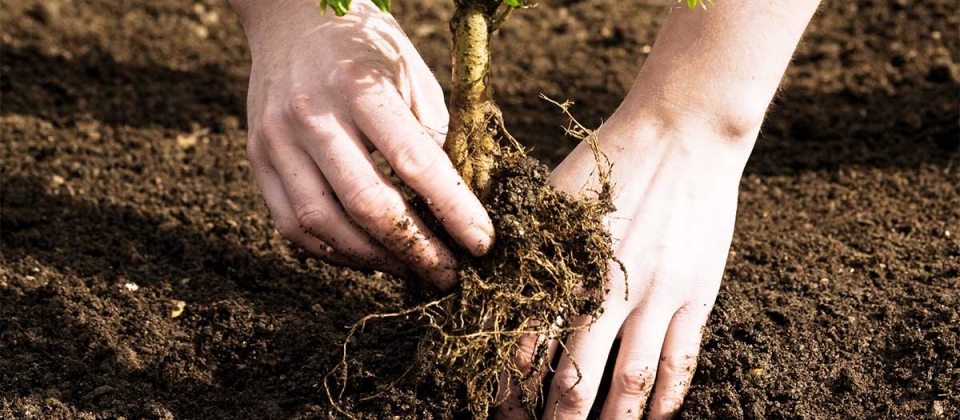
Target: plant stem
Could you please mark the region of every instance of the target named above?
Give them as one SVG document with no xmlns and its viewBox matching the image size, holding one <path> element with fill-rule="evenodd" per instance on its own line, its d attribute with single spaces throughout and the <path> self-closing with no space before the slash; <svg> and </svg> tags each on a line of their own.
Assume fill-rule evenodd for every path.
<svg viewBox="0 0 960 420">
<path fill-rule="evenodd" d="M 489 186 L 491 170 L 494 166 L 499 149 L 495 135 L 498 130 L 496 123 L 499 112 L 492 99 L 492 90 L 489 79 L 491 59 L 490 41 L 494 26 L 494 15 L 501 2 L 497 0 L 457 0 L 455 12 L 451 20 L 451 29 L 453 36 L 453 69 L 451 97 L 449 107 L 450 123 L 444 149 L 467 184 L 477 195 L 483 195 Z"/>
</svg>

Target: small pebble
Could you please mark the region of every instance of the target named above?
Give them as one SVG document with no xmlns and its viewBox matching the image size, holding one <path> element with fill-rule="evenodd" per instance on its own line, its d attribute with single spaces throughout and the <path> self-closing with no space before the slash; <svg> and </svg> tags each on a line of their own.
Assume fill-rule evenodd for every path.
<svg viewBox="0 0 960 420">
<path fill-rule="evenodd" d="M 937 400 L 933 402 L 931 409 L 932 415 L 935 417 L 942 417 L 945 412 L 944 401 Z"/>
<path fill-rule="evenodd" d="M 171 317 L 176 318 L 183 314 L 186 306 L 186 302 L 179 300 L 172 300 L 174 307 L 171 311 Z"/>
<path fill-rule="evenodd" d="M 139 287 L 137 284 L 133 283 L 125 283 L 124 286 L 126 289 L 132 292 L 138 291 Z"/>
<path fill-rule="evenodd" d="M 177 140 L 178 146 L 182 149 L 186 150 L 191 149 L 197 145 L 198 139 L 196 135 L 192 134 L 186 135 L 178 135 Z"/>
</svg>

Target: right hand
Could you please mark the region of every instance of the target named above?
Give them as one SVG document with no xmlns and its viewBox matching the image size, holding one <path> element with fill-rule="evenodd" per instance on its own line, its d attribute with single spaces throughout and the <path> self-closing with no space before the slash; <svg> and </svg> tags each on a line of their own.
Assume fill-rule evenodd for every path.
<svg viewBox="0 0 960 420">
<path fill-rule="evenodd" d="M 263 1 L 235 0 L 232 4 L 241 19 L 250 45 L 252 65 L 248 95 L 248 153 L 259 186 L 280 234 L 309 251 L 330 261 L 403 275 L 410 270 L 444 290 L 455 283 L 454 256 L 411 210 L 398 189 L 375 165 L 370 153 L 378 149 L 402 181 L 423 197 L 449 234 L 474 255 L 483 255 L 493 243 L 493 226 L 483 207 L 458 174 L 442 149 L 448 118 L 442 91 L 437 81 L 394 19 L 365 0 L 356 0 L 347 16 L 337 17 L 330 11 L 321 15 L 316 0 Z"/>
</svg>

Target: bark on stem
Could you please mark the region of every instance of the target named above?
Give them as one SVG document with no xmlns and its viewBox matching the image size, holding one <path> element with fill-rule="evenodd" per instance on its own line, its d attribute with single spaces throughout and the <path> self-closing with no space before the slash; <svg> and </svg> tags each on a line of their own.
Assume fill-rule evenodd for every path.
<svg viewBox="0 0 960 420">
<path fill-rule="evenodd" d="M 495 164 L 499 149 L 495 136 L 496 132 L 495 117 L 499 111 L 493 102 L 489 76 L 491 60 L 490 41 L 494 26 L 494 15 L 501 2 L 495 0 L 458 0 L 451 24 L 453 39 L 453 69 L 451 97 L 449 107 L 450 123 L 444 149 L 470 188 L 479 195 L 484 194 L 489 184 L 489 173 Z"/>
</svg>

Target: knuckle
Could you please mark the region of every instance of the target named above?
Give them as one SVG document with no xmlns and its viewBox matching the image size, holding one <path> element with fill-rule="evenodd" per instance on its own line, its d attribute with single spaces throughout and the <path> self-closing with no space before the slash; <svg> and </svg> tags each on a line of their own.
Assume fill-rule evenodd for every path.
<svg viewBox="0 0 960 420">
<path fill-rule="evenodd" d="M 317 116 L 317 112 L 315 111 L 313 101 L 310 96 L 303 94 L 297 94 L 285 104 L 285 114 L 295 123 L 303 125 L 310 125 L 311 121 Z"/>
<path fill-rule="evenodd" d="M 262 139 L 250 134 L 246 148 L 246 152 L 252 169 L 254 173 L 258 178 L 265 173 L 273 172 L 273 167 L 268 156 L 267 156 L 262 148 Z"/>
<path fill-rule="evenodd" d="M 260 143 L 257 137 L 251 133 L 248 135 L 245 149 L 248 157 L 253 160 L 259 156 L 259 149 Z"/>
<path fill-rule="evenodd" d="M 258 139 L 254 142 L 250 142 L 253 144 L 248 144 L 248 153 L 252 152 L 250 147 L 254 147 L 252 156 L 267 152 L 265 153 L 277 152 L 284 142 L 286 137 L 283 119 L 274 115 L 268 115 L 263 117 L 259 126 Z"/>
<path fill-rule="evenodd" d="M 347 91 L 352 91 L 358 88 L 362 83 L 376 80 L 382 78 L 387 72 L 382 60 L 375 58 L 361 58 L 350 61 L 341 63 L 330 75 L 330 81 L 333 85 Z"/>
<path fill-rule="evenodd" d="M 257 126 L 261 139 L 267 143 L 269 143 L 283 137 L 283 128 L 285 124 L 282 114 L 276 111 L 272 111 L 263 114 L 260 118 Z"/>
<path fill-rule="evenodd" d="M 614 373 L 614 379 L 626 395 L 638 396 L 645 395 L 649 393 L 653 386 L 656 374 L 653 368 L 644 363 L 628 362 L 623 365 L 621 369 Z"/>
<path fill-rule="evenodd" d="M 347 61 L 339 64 L 336 69 L 331 72 L 330 77 L 331 83 L 335 86 L 344 87 L 348 87 L 353 85 L 364 76 L 364 67 L 356 61 Z"/>
<path fill-rule="evenodd" d="M 302 226 L 312 233 L 314 233 L 321 229 L 327 220 L 327 213 L 323 207 L 319 204 L 310 202 L 299 206 L 295 211 L 297 219 Z"/>
<path fill-rule="evenodd" d="M 659 368 L 670 374 L 691 373 L 691 375 L 696 368 L 697 360 L 696 356 L 686 355 L 666 355 L 660 358 Z"/>
<path fill-rule="evenodd" d="M 419 147 L 427 145 L 422 145 L 411 143 L 399 147 L 395 153 L 393 167 L 402 178 L 409 183 L 425 179 L 433 174 L 440 160 L 440 154 L 437 149 L 429 147 Z"/>
<path fill-rule="evenodd" d="M 582 413 L 589 409 L 593 398 L 594 387 L 583 377 L 574 372 L 570 373 L 558 373 L 554 380 L 556 384 L 555 392 L 560 392 L 556 408 L 559 413 Z"/>
<path fill-rule="evenodd" d="M 386 186 L 380 180 L 350 189 L 351 192 L 343 202 L 344 206 L 357 222 L 363 226 L 365 226 L 375 222 L 391 208 L 386 192 Z"/>
</svg>

